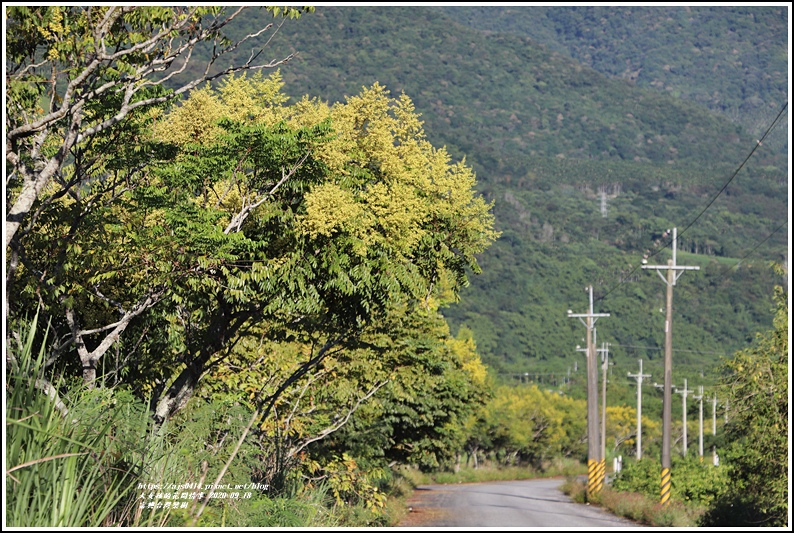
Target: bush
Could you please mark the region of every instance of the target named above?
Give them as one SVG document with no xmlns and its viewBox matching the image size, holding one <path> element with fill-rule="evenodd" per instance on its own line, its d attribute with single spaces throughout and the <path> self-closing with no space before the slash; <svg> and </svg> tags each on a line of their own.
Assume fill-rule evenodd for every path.
<svg viewBox="0 0 794 533">
<path fill-rule="evenodd" d="M 618 516 L 625 517 L 638 522 L 649 523 L 653 515 L 654 502 L 647 496 L 636 493 L 627 493 L 617 492 L 608 488 L 604 488 L 600 498 L 602 506 L 610 510 Z"/>
<path fill-rule="evenodd" d="M 639 493 L 651 497 L 658 497 L 660 492 L 660 476 L 661 468 L 660 463 L 648 458 L 645 458 L 639 461 L 629 461 L 625 463 L 623 469 L 616 475 L 611 484 L 612 489 L 616 491 L 631 492 Z"/>
<path fill-rule="evenodd" d="M 680 457 L 673 458 L 671 468 L 671 500 L 703 506 L 708 506 L 723 492 L 728 484 L 726 467 L 715 467 L 709 462 L 701 462 L 698 457 L 692 455 L 684 458 Z M 639 493 L 652 498 L 660 498 L 661 466 L 659 462 L 645 457 L 642 461 L 628 462 L 612 482 L 611 487 L 616 491 Z"/>
<path fill-rule="evenodd" d="M 724 493 L 730 482 L 727 475 L 728 469 L 724 466 L 715 468 L 710 461 L 701 461 L 697 456 L 691 455 L 674 462 L 674 466 L 672 482 L 671 498 L 687 503 L 694 503 L 701 506 L 709 506 Z"/>
<path fill-rule="evenodd" d="M 569 496 L 574 502 L 582 504 L 587 503 L 586 483 L 580 481 L 576 478 L 572 476 L 567 476 L 564 484 L 560 488 L 561 491 Z"/>
<path fill-rule="evenodd" d="M 322 486 L 311 491 L 305 491 L 299 494 L 292 494 L 274 498 L 262 497 L 244 503 L 240 500 L 236 515 L 222 523 L 217 524 L 222 527 L 233 525 L 240 527 L 264 527 L 271 528 L 294 527 L 330 527 L 339 525 L 336 519 L 327 506 L 330 499 L 327 488 Z"/>
<path fill-rule="evenodd" d="M 660 527 L 692 527 L 697 525 L 701 512 L 700 508 L 694 508 L 679 502 L 670 500 L 666 506 L 661 505 L 658 496 L 652 497 L 637 493 L 617 492 L 609 487 L 605 487 L 596 495 L 597 503 L 617 516 L 621 516 L 643 524 Z"/>
</svg>

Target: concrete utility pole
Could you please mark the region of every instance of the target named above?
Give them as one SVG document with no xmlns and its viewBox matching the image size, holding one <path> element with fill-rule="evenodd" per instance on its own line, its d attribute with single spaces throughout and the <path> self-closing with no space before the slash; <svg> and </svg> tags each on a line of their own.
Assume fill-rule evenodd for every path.
<svg viewBox="0 0 794 533">
<path fill-rule="evenodd" d="M 687 452 L 687 418 L 686 399 L 689 393 L 693 393 L 693 390 L 688 390 L 687 385 L 687 379 L 684 379 L 684 385 L 683 390 L 679 390 L 676 388 L 676 393 L 682 394 L 683 402 L 683 415 L 682 413 L 683 421 L 683 456 L 686 456 Z"/>
<path fill-rule="evenodd" d="M 666 507 L 669 503 L 671 483 L 670 472 L 670 448 L 672 389 L 672 313 L 673 287 L 684 270 L 699 270 L 698 266 L 678 266 L 676 262 L 677 240 L 677 228 L 673 228 L 672 253 L 672 259 L 668 261 L 667 266 L 655 265 L 642 265 L 642 269 L 655 269 L 667 286 L 666 302 L 665 339 L 664 372 L 663 423 L 663 432 L 661 456 L 661 504 Z M 667 269 L 666 279 L 659 271 Z"/>
<path fill-rule="evenodd" d="M 700 460 L 702 463 L 703 457 L 703 397 L 703 387 L 702 384 L 699 388 L 699 395 L 693 396 L 694 399 L 699 401 L 699 448 L 698 446 Z"/>
<path fill-rule="evenodd" d="M 600 460 L 599 455 L 598 404 L 596 353 L 593 338 L 594 324 L 598 318 L 611 316 L 607 314 L 593 314 L 593 301 L 592 286 L 588 286 L 589 298 L 589 312 L 577 314 L 568 309 L 568 318 L 579 318 L 586 328 L 587 334 L 587 412 L 588 464 L 588 478 L 587 493 L 588 499 L 601 490 L 605 471 L 605 461 Z"/>
<path fill-rule="evenodd" d="M 716 437 L 716 421 L 717 401 L 717 397 L 715 393 L 712 400 L 712 434 Z M 713 463 L 716 467 L 717 463 L 716 443 L 712 447 L 712 455 Z"/>
<path fill-rule="evenodd" d="M 642 368 L 643 364 L 642 358 L 639 361 L 639 374 L 634 374 L 628 373 L 629 377 L 637 378 L 637 427 L 636 450 L 636 456 L 638 461 L 642 458 L 642 447 L 641 440 L 642 428 L 641 424 L 642 404 L 642 384 L 643 378 L 650 378 L 651 374 L 643 374 Z"/>
<path fill-rule="evenodd" d="M 602 407 L 601 430 L 601 459 L 603 466 L 605 476 L 606 438 L 606 415 L 607 405 L 606 400 L 607 378 L 608 356 L 609 351 L 608 347 L 609 343 L 602 343 L 602 348 L 596 351 L 601 352 L 602 360 Z"/>
</svg>

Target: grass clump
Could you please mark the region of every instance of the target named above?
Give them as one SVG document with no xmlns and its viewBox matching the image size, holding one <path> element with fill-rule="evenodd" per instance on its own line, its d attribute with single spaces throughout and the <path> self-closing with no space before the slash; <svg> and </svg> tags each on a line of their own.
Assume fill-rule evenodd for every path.
<svg viewBox="0 0 794 533">
<path fill-rule="evenodd" d="M 399 475 L 414 487 L 431 484 L 451 484 L 517 480 L 579 475 L 586 472 L 585 467 L 579 462 L 563 458 L 559 458 L 554 460 L 543 463 L 540 469 L 533 468 L 528 466 L 506 466 L 491 462 L 483 462 L 478 468 L 468 467 L 463 467 L 455 471 L 444 471 L 425 473 L 416 468 L 404 467 L 399 471 Z"/>
<path fill-rule="evenodd" d="M 608 486 L 604 486 L 599 492 L 588 498 L 586 491 L 586 482 L 575 478 L 568 478 L 560 489 L 576 503 L 597 505 L 617 516 L 629 519 L 640 524 L 657 527 L 697 527 L 702 511 L 698 508 L 676 501 L 669 501 L 666 506 L 662 506 L 658 499 L 639 493 L 617 491 Z"/>
<path fill-rule="evenodd" d="M 8 347 L 6 393 L 6 524 L 13 527 L 96 527 L 134 523 L 149 520 L 159 521 L 162 511 L 137 509 L 136 505 L 137 487 L 151 462 L 148 434 L 150 427 L 147 409 L 127 391 L 65 384 L 46 370 L 46 333 L 41 335 L 36 316 L 22 332 L 15 334 Z"/>
</svg>

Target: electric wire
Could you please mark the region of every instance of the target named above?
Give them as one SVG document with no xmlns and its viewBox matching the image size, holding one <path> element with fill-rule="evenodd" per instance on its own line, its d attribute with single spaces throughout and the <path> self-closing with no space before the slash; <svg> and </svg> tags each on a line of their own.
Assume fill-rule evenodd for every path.
<svg viewBox="0 0 794 533">
<path fill-rule="evenodd" d="M 713 284 L 717 284 L 725 278 L 731 269 L 738 268 L 741 263 L 761 246 L 765 243 L 776 233 L 786 225 L 789 221 L 785 221 L 776 228 L 765 238 L 761 241 L 748 252 L 738 260 L 736 264 L 724 268 L 718 275 L 716 279 L 712 281 Z"/>
<path fill-rule="evenodd" d="M 776 117 L 760 139 L 756 141 L 756 144 L 729 179 L 694 219 L 678 233 L 679 236 L 686 232 L 689 228 L 695 224 L 705 212 L 727 188 L 757 150 L 761 146 L 763 142 L 780 121 L 789 103 L 785 102 L 780 111 Z M 672 241 L 672 238 L 668 243 L 669 245 Z"/>
<path fill-rule="evenodd" d="M 610 346 L 637 349 L 650 350 L 659 351 L 664 349 L 664 347 L 642 346 L 632 345 L 616 344 L 610 343 Z M 673 352 L 699 353 L 703 354 L 724 355 L 729 355 L 725 352 L 708 351 L 698 350 L 693 350 L 681 349 L 673 348 Z"/>
<path fill-rule="evenodd" d="M 781 120 L 789 102 L 785 102 L 775 118 L 760 139 L 756 140 L 756 144 L 726 182 L 699 213 L 695 217 L 692 221 L 685 226 L 683 230 L 677 232 L 679 236 L 692 227 L 726 189 L 758 149 L 762 145 L 764 141 Z M 646 259 L 656 256 L 663 250 L 672 244 L 672 236 L 664 244 L 658 245 L 653 251 L 648 253 Z M 594 300 L 595 303 L 603 300 L 612 293 L 624 285 L 627 281 L 620 281 L 605 293 Z M 623 276 L 624 280 L 628 278 L 641 268 L 642 264 L 631 270 L 628 275 Z M 760 243 L 753 250 L 768 240 L 777 230 L 776 230 Z"/>
</svg>

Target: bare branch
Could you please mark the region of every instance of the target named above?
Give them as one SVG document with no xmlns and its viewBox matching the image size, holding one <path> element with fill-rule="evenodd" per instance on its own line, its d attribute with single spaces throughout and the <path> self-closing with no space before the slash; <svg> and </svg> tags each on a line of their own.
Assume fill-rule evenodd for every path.
<svg viewBox="0 0 794 533">
<path fill-rule="evenodd" d="M 121 319 L 115 323 L 91 330 L 81 330 L 78 325 L 76 316 L 73 309 L 69 308 L 65 311 L 66 318 L 72 332 L 72 338 L 83 366 L 83 377 L 89 385 L 94 382 L 96 370 L 94 365 L 120 337 L 131 321 L 147 309 L 157 304 L 165 292 L 165 288 L 161 287 L 152 291 L 145 296 L 128 311 L 126 311 Z M 111 330 L 95 349 L 89 352 L 85 344 L 84 337 L 90 335 Z"/>
<path fill-rule="evenodd" d="M 31 174 L 25 180 L 22 190 L 6 216 L 6 226 L 5 247 L 9 246 L 21 223 L 23 216 L 28 213 L 40 193 L 62 166 L 68 153 L 77 140 L 82 119 L 82 115 L 78 112 L 73 118 L 69 129 L 59 150 L 47 163 L 41 171 Z M 6 145 L 10 145 L 12 141 L 8 141 Z M 18 161 L 15 153 L 13 157 Z"/>
<path fill-rule="evenodd" d="M 338 421 L 332 426 L 325 429 L 315 436 L 304 441 L 300 446 L 292 448 L 288 453 L 288 456 L 293 456 L 299 453 L 307 446 L 313 442 L 320 440 L 333 433 L 342 427 L 348 422 L 350 418 L 357 410 L 361 404 L 375 394 L 381 388 L 389 382 L 388 379 L 377 384 L 367 393 L 356 401 L 356 403 L 348 409 L 347 413 L 342 417 L 337 416 Z"/>
<path fill-rule="evenodd" d="M 23 109 L 18 113 L 24 120 L 23 124 L 10 128 L 6 133 L 6 159 L 10 166 L 9 174 L 22 179 L 22 188 L 15 199 L 7 198 L 7 203 L 11 205 L 6 217 L 6 248 L 17 233 L 22 220 L 29 212 L 42 191 L 60 169 L 73 146 L 122 122 L 133 111 L 172 100 L 202 84 L 239 71 L 274 68 L 292 59 L 294 54 L 267 63 L 253 64 L 254 59 L 260 55 L 261 49 L 241 65 L 232 65 L 210 75 L 210 69 L 218 57 L 238 49 L 242 44 L 258 37 L 272 28 L 272 24 L 253 32 L 213 53 L 203 74 L 166 95 L 133 101 L 135 95 L 146 87 L 163 84 L 185 69 L 191 58 L 194 47 L 200 42 L 212 39 L 243 12 L 246 6 L 236 8 L 230 15 L 214 19 L 205 27 L 196 24 L 197 6 L 185 11 L 175 8 L 171 22 L 144 40 L 108 51 L 106 38 L 114 24 L 125 14 L 137 8 L 133 7 L 109 7 L 94 28 L 89 30 L 94 36 L 93 51 L 89 50 L 78 62 L 74 77 L 69 80 L 51 111 L 30 122 Z M 121 91 L 125 96 L 113 115 L 82 127 L 85 104 L 110 91 Z M 103 71 L 119 61 L 138 53 L 152 53 L 154 57 L 136 68 L 132 76 L 122 76 L 95 87 L 91 86 Z M 59 137 L 60 147 L 55 156 L 44 158 L 39 149 L 49 137 Z M 45 61 L 28 65 L 6 79 L 21 80 L 49 63 Z M 156 79 L 146 79 L 149 75 L 170 69 L 172 64 L 181 57 L 184 61 L 180 68 Z M 30 145 L 18 146 L 20 140 L 35 135 L 41 135 Z M 57 132 L 62 121 L 71 117 L 66 133 Z M 56 79 L 51 79 L 52 97 L 56 98 Z"/>
<path fill-rule="evenodd" d="M 225 235 L 235 231 L 239 231 L 243 222 L 251 212 L 270 198 L 282 184 L 286 182 L 300 167 L 307 159 L 311 152 L 310 151 L 305 153 L 297 163 L 291 168 L 289 172 L 285 174 L 282 168 L 282 179 L 273 186 L 271 190 L 263 195 L 259 196 L 257 200 L 247 206 L 243 206 L 239 213 L 236 214 L 224 230 Z"/>
<path fill-rule="evenodd" d="M 85 138 L 101 132 L 119 123 L 132 111 L 138 108 L 145 107 L 169 101 L 180 95 L 193 89 L 202 83 L 214 80 L 223 76 L 245 70 L 249 70 L 269 68 L 274 68 L 287 62 L 294 57 L 295 54 L 291 54 L 283 59 L 278 61 L 274 60 L 267 64 L 252 66 L 245 65 L 236 67 L 230 67 L 213 75 L 206 75 L 191 82 L 184 85 L 170 94 L 158 97 L 142 100 L 125 106 L 113 117 L 82 132 L 78 140 L 81 141 Z"/>
</svg>

